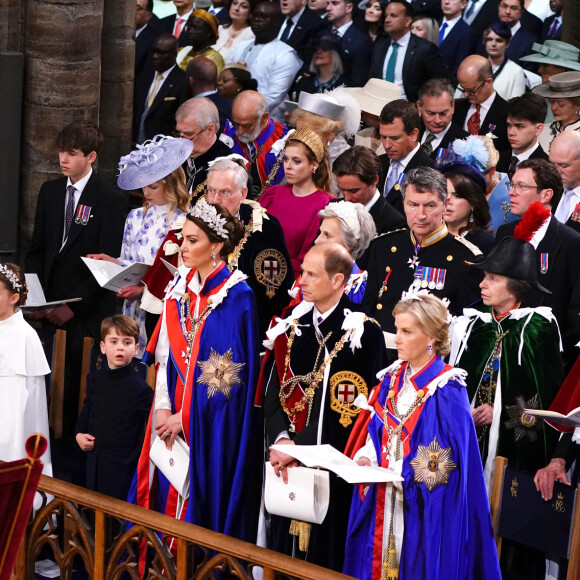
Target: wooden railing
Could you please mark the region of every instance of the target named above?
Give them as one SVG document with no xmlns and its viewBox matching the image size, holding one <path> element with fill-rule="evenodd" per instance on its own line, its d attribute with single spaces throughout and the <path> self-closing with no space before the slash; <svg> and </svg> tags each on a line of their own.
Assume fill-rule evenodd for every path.
<svg viewBox="0 0 580 580">
<path fill-rule="evenodd" d="M 310 580 L 345 580 L 350 577 L 196 526 L 43 475 L 38 490 L 55 497 L 37 512 L 29 525 L 19 555 L 14 577 L 20 580 L 34 580 L 35 561 L 41 554 L 55 560 L 61 571 L 60 579 L 69 580 L 72 576 L 73 564 L 78 568 L 80 558 L 91 580 L 116 580 L 120 578 L 185 580 L 193 578 L 198 579 L 226 578 L 252 580 L 254 568 L 263 568 L 263 580 L 292 577 Z M 175 557 L 168 548 L 172 538 L 178 539 L 173 545 Z M 138 559 L 146 553 L 146 564 Z"/>
</svg>

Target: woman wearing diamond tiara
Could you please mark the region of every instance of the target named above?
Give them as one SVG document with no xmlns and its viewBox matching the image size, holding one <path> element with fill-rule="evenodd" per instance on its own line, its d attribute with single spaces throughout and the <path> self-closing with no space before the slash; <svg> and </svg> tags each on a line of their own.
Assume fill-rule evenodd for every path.
<svg viewBox="0 0 580 580">
<path fill-rule="evenodd" d="M 253 474 L 261 475 L 259 460 L 259 417 L 253 403 L 258 372 L 259 352 L 257 314 L 253 293 L 244 281 L 247 277 L 238 270 L 230 273 L 224 260 L 245 234 L 243 226 L 220 205 L 210 205 L 202 199 L 188 214 L 182 232 L 183 240 L 180 250 L 183 262 L 166 294 L 162 317 L 148 346 L 146 357 L 154 358 L 157 368 L 155 397 L 147 431 L 151 436 L 144 445 L 129 500 L 191 523 L 248 541 L 255 541 L 260 487 L 252 481 Z M 183 437 L 190 450 L 190 492 L 182 507 L 176 490 L 157 469 L 150 478 L 149 450 L 151 442 L 158 435 L 170 449 L 177 436 Z"/>
<path fill-rule="evenodd" d="M 405 293 L 393 311 L 399 360 L 378 375 L 383 381 L 371 391 L 368 402 L 360 401 L 362 410 L 345 451 L 360 464 L 386 467 L 404 478 L 402 482 L 361 485 L 355 489 L 349 519 L 344 572 L 363 580 L 428 578 L 432 580 L 500 579 L 500 574 L 477 442 L 464 383 L 465 372 L 445 364 L 442 357 L 449 352 L 448 310 L 444 302 L 423 290 Z"/>
<path fill-rule="evenodd" d="M 302 260 L 317 236 L 320 223 L 318 212 L 328 204 L 333 197 L 329 194 L 331 174 L 328 159 L 328 154 L 319 136 L 311 129 L 304 128 L 294 131 L 287 140 L 284 151 L 284 171 L 288 185 L 269 187 L 259 200 L 260 204 L 279 220 L 283 230 L 296 277 L 300 275 Z"/>
<path fill-rule="evenodd" d="M 21 268 L 13 264 L 0 264 L 0 423 L 2 427 L 0 434 L 0 461 L 13 461 L 26 457 L 25 443 L 29 435 L 40 432 L 49 442 L 49 430 L 45 380 L 44 376 L 50 371 L 39 337 L 29 324 L 24 320 L 22 312 L 19 307 L 26 303 L 27 291 L 24 274 Z M 52 476 L 52 470 L 50 449 L 49 446 L 41 458 L 44 464 L 43 474 Z M 39 509 L 42 500 L 38 495 L 35 499 L 35 508 Z"/>
<path fill-rule="evenodd" d="M 111 261 L 125 267 L 137 262 L 152 265 L 158 250 L 170 229 L 181 227 L 189 204 L 189 196 L 186 186 L 185 175 L 181 166 L 190 155 L 194 145 L 189 139 L 179 139 L 158 135 L 120 159 L 118 185 L 121 189 L 131 191 L 142 189 L 144 198 L 142 207 L 131 211 L 126 220 L 120 257 L 117 259 L 105 254 L 88 255 L 89 258 Z M 149 293 L 143 282 L 120 289 L 118 296 L 124 299 L 122 313 L 134 319 L 140 326 L 138 357 L 143 356 L 148 338 L 154 329 L 162 309 L 162 303 Z"/>
</svg>

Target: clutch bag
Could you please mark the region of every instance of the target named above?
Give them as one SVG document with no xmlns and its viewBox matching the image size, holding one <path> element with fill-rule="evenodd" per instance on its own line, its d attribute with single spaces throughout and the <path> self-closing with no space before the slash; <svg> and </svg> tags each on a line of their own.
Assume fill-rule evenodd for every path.
<svg viewBox="0 0 580 580">
<path fill-rule="evenodd" d="M 322 523 L 325 518 L 329 504 L 329 471 L 302 467 L 292 467 L 287 469 L 288 484 L 284 483 L 282 477 L 277 477 L 270 462 L 266 462 L 265 505 L 268 512 L 272 514 L 316 524 Z"/>
<path fill-rule="evenodd" d="M 187 499 L 189 495 L 189 485 L 190 481 L 189 474 L 189 447 L 180 436 L 176 436 L 171 450 L 168 450 L 164 441 L 157 436 L 154 441 L 150 449 L 150 459 L 169 481 L 183 499 Z"/>
</svg>

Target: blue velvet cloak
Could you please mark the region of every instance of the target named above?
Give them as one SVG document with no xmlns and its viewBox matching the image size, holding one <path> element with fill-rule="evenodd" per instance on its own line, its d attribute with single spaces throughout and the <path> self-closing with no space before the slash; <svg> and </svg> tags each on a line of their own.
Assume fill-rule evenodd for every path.
<svg viewBox="0 0 580 580">
<path fill-rule="evenodd" d="M 261 449 L 260 410 L 253 405 L 259 369 L 259 352 L 257 312 L 253 293 L 244 281 L 230 288 L 225 299 L 209 315 L 201 331 L 197 361 L 191 363 L 188 388 L 194 389 L 191 397 L 188 444 L 190 448 L 190 494 L 184 521 L 251 542 L 255 541 L 260 497 L 260 484 L 253 479 L 261 476 Z M 228 398 L 221 389 L 211 396 L 206 384 L 199 380 L 203 372 L 199 363 L 209 361 L 212 350 L 221 357 L 231 349 L 233 362 L 244 365 L 238 370 L 239 384 L 232 384 Z M 167 367 L 168 390 L 172 403 L 172 412 L 175 413 L 175 390 L 178 373 L 182 374 L 175 361 L 182 356 L 181 345 L 170 344 L 170 355 Z M 151 486 L 151 492 L 157 494 L 146 502 L 150 508 L 164 513 L 170 484 L 160 471 L 155 470 L 157 485 Z M 128 500 L 141 504 L 136 498 L 142 495 L 149 467 L 147 440 L 140 466 Z M 205 283 L 202 294 L 211 295 L 232 275 L 224 264 L 222 268 L 212 273 Z"/>
<path fill-rule="evenodd" d="M 464 385 L 456 380 L 450 380 L 426 400 L 410 438 L 410 452 L 404 457 L 402 470 L 404 495 L 404 532 L 399 564 L 399 579 L 404 580 L 488 580 L 501 578 L 475 430 Z M 385 509 L 376 502 L 380 501 L 379 484 L 371 485 L 362 501 L 359 488 L 355 488 L 350 514 L 344 569 L 344 573 L 367 580 L 380 578 L 380 568 L 377 564 L 377 558 L 382 562 L 382 533 L 379 534 L 381 545 L 374 546 L 375 520 L 377 509 Z M 425 484 L 414 481 L 415 472 L 410 462 L 417 456 L 418 446 L 429 446 L 436 439 L 442 449 L 451 448 L 451 459 L 457 467 L 450 472 L 448 484 L 438 484 L 430 492 Z M 446 369 L 441 358 L 435 358 L 415 379 L 418 388 L 422 388 Z M 380 416 L 374 414 L 368 428 L 377 456 L 381 458 L 381 443 L 384 424 Z M 390 384 L 390 375 L 387 374 L 380 386 L 379 404 L 384 407 Z M 387 513 L 384 525 L 389 526 Z"/>
</svg>

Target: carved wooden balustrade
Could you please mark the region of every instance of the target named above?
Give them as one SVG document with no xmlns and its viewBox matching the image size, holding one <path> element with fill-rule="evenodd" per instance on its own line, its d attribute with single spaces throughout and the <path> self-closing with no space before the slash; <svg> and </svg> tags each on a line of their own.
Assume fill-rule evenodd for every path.
<svg viewBox="0 0 580 580">
<path fill-rule="evenodd" d="M 345 580 L 350 577 L 276 553 L 272 551 L 117 500 L 56 479 L 42 476 L 38 491 L 54 496 L 53 500 L 43 506 L 30 522 L 19 555 L 15 575 L 18 580 L 34 580 L 34 564 L 40 553 L 55 560 L 61 571 L 61 580 L 71 580 L 74 563 L 76 570 L 81 560 L 91 580 L 115 580 L 123 578 L 154 580 L 165 578 L 172 580 L 200 579 L 229 578 L 253 580 L 253 568 L 262 567 L 264 580 L 294 577 L 315 580 Z M 147 553 L 146 564 L 139 561 L 140 554 Z M 171 552 L 171 538 L 177 539 L 173 546 L 174 556 Z"/>
</svg>

